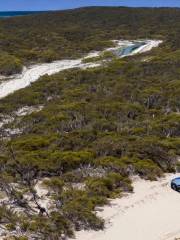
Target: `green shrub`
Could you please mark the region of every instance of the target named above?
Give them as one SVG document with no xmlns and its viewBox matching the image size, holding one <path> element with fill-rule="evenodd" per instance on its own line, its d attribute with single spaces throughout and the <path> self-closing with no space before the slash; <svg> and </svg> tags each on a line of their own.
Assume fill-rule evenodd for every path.
<svg viewBox="0 0 180 240">
<path fill-rule="evenodd" d="M 14 74 L 19 73 L 22 71 L 22 66 L 21 62 L 17 57 L 4 53 L 1 52 L 0 55 L 0 75 L 10 75 Z"/>
</svg>

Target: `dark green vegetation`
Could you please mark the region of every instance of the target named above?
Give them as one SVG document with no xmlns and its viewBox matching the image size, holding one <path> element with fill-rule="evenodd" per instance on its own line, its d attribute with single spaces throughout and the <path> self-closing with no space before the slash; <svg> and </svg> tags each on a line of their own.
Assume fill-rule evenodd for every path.
<svg viewBox="0 0 180 240">
<path fill-rule="evenodd" d="M 14 111 L 24 106 L 31 106 L 44 105 L 44 110 L 17 119 L 6 127 L 19 128 L 23 131 L 21 135 L 13 135 L 10 139 L 3 139 L 0 150 L 0 187 L 9 197 L 11 202 L 26 211 L 21 217 L 4 207 L 0 211 L 1 222 L 5 222 L 8 229 L 13 229 L 18 225 L 26 235 L 36 233 L 38 239 L 61 239 L 62 234 L 73 236 L 74 229 L 103 229 L 103 220 L 96 217 L 94 211 L 97 207 L 107 203 L 107 199 L 118 196 L 125 191 L 132 191 L 130 175 L 137 174 L 144 178 L 153 180 L 167 172 L 175 171 L 177 157 L 180 153 L 180 63 L 179 28 L 180 10 L 172 9 L 140 9 L 92 8 L 59 13 L 13 19 L 9 19 L 1 22 L 2 33 L 9 25 L 8 31 L 9 41 L 13 41 L 19 51 L 2 44 L 4 51 L 10 52 L 22 60 L 27 60 L 30 49 L 34 49 L 33 60 L 40 56 L 40 49 L 46 51 L 54 51 L 64 57 L 71 57 L 93 49 L 103 48 L 110 39 L 147 37 L 164 39 L 164 44 L 149 53 L 122 59 L 115 59 L 110 63 L 98 69 L 65 71 L 52 76 L 45 76 L 28 88 L 18 91 L 0 101 L 0 113 L 10 115 Z M 45 179 L 44 183 L 48 189 L 54 206 L 52 210 L 39 215 L 34 213 L 29 203 L 23 196 L 25 192 L 31 195 L 38 210 L 42 211 L 41 206 L 37 204 L 38 196 L 34 188 L 37 179 Z M 21 38 L 25 39 L 24 46 L 17 45 Z M 28 55 L 21 54 L 25 48 Z M 2 42 L 8 41 L 5 36 Z M 17 29 L 16 35 L 11 35 Z M 15 181 L 18 185 L 12 185 Z M 1 131 L 2 137 L 5 132 Z M 38 28 L 39 23 L 42 27 Z"/>
<path fill-rule="evenodd" d="M 21 72 L 22 68 L 22 64 L 20 60 L 14 56 L 3 52 L 0 52 L 0 75 L 8 75 L 6 76 L 10 75 L 15 74 L 19 72 Z"/>
<path fill-rule="evenodd" d="M 95 8 L 80 9 L 68 11 L 44 13 L 36 15 L 5 19 L 0 19 L 0 51 L 1 55 L 13 55 L 25 64 L 41 61 L 42 62 L 49 62 L 56 59 L 73 58 L 79 57 L 92 50 L 100 50 L 112 44 L 109 40 L 114 39 L 127 39 L 148 38 L 165 39 L 167 40 L 166 44 L 167 48 L 172 47 L 179 47 L 180 44 L 176 35 L 179 34 L 180 22 L 180 14 L 178 9 L 141 9 L 119 8 L 103 8 L 93 7 Z M 1 59 L 0 60 L 1 72 L 6 73 L 2 68 Z M 16 68 L 17 73 L 21 68 Z M 11 69 L 11 62 L 9 67 Z"/>
</svg>

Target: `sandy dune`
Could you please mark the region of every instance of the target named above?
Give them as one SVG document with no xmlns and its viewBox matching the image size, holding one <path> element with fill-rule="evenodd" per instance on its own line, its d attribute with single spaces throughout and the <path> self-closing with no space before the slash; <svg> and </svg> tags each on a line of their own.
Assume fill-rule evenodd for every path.
<svg viewBox="0 0 180 240">
<path fill-rule="evenodd" d="M 106 220 L 106 227 L 105 231 L 96 232 L 92 231 L 88 232 L 84 231 L 77 233 L 77 240 L 125 240 L 174 240 L 180 238 L 180 193 L 171 190 L 170 185 L 170 180 L 178 175 L 167 174 L 164 178 L 154 182 L 147 181 L 137 178 L 134 181 L 134 193 L 112 201 L 110 206 L 104 207 L 103 211 L 98 213 L 98 214 Z"/>
</svg>

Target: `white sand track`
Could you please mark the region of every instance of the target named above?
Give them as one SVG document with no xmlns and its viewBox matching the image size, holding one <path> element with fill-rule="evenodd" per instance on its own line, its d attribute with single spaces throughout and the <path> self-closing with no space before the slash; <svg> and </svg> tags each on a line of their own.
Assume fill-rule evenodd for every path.
<svg viewBox="0 0 180 240">
<path fill-rule="evenodd" d="M 34 65 L 27 69 L 24 69 L 23 73 L 19 75 L 13 76 L 11 76 L 11 79 L 5 81 L 0 84 L 0 99 L 20 89 L 24 88 L 28 86 L 32 83 L 38 80 L 40 76 L 42 76 L 46 74 L 51 75 L 64 70 L 74 68 L 90 68 L 99 66 L 101 64 L 95 63 L 88 63 L 86 64 L 81 61 L 84 59 L 80 58 L 82 59 L 72 60 L 62 60 L 50 63 L 35 65 Z M 157 47 L 161 42 L 162 41 L 154 40 L 144 40 L 145 44 L 127 55 L 132 55 L 143 52 L 148 51 L 150 51 L 153 47 Z M 106 49 L 106 51 L 114 50 L 119 48 L 123 46 L 127 46 L 127 47 L 133 44 L 133 41 L 125 41 L 121 40 L 119 41 L 115 41 L 118 47 Z M 99 52 L 95 52 L 88 55 L 87 54 L 88 57 L 97 56 L 101 53 Z"/>
<path fill-rule="evenodd" d="M 57 72 L 72 68 L 81 67 L 85 67 L 84 64 L 81 64 L 81 59 L 77 59 L 79 60 L 64 60 L 58 61 L 51 63 L 36 65 L 32 66 L 29 68 L 24 70 L 23 73 L 13 79 L 6 81 L 1 84 L 0 85 L 0 98 L 2 98 L 12 93 L 17 90 L 24 88 L 28 86 L 33 82 L 37 81 L 40 77 L 46 74 L 51 75 L 57 73 Z"/>
<path fill-rule="evenodd" d="M 152 181 L 154 182 L 147 181 L 137 178 L 134 181 L 134 193 L 112 201 L 110 206 L 105 206 L 102 212 L 98 213 L 98 215 L 104 218 L 106 222 L 106 230 L 98 232 L 90 231 L 82 231 L 77 233 L 77 240 L 125 240 L 174 240 L 180 238 L 180 193 L 173 191 L 170 187 L 170 180 L 178 175 L 176 174 L 167 174 L 166 176 L 158 181 Z"/>
</svg>

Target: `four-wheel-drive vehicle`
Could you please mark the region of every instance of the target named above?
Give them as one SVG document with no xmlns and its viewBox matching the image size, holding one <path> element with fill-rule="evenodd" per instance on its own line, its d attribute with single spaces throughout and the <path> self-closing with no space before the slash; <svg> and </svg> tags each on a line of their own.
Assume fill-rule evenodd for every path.
<svg viewBox="0 0 180 240">
<path fill-rule="evenodd" d="M 179 177 L 172 179 L 171 184 L 171 188 L 176 191 L 179 191 L 180 189 L 180 177 Z"/>
</svg>

